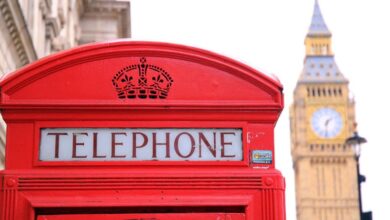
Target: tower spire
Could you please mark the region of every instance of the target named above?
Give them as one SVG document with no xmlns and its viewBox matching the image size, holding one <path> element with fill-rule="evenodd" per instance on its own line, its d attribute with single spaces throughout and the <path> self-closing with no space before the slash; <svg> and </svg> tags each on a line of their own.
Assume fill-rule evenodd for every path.
<svg viewBox="0 0 390 220">
<path fill-rule="evenodd" d="M 318 0 L 315 0 L 314 8 L 311 23 L 309 29 L 308 36 L 331 36 L 331 33 L 327 27 L 327 26 L 323 18 L 319 5 Z"/>
<path fill-rule="evenodd" d="M 319 5 L 318 0 L 315 0 L 314 8 L 311 22 L 309 30 L 305 40 L 306 54 L 304 64 L 304 68 L 300 77 L 299 83 L 306 82 L 320 82 L 324 83 L 339 82 L 347 82 L 346 78 L 342 75 L 335 61 L 331 46 L 331 40 L 332 36 L 323 18 Z"/>
</svg>

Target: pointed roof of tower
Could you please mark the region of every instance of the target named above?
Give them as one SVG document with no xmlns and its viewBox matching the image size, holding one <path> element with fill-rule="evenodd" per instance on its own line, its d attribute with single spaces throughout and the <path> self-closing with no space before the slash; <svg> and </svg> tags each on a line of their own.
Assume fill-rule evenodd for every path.
<svg viewBox="0 0 390 220">
<path fill-rule="evenodd" d="M 304 67 L 299 78 L 298 83 L 347 83 L 348 81 L 344 76 L 339 69 L 333 56 L 308 56 L 305 58 Z"/>
<path fill-rule="evenodd" d="M 313 12 L 312 19 L 308 34 L 310 36 L 330 36 L 331 34 L 331 33 L 327 27 L 327 26 L 323 18 L 318 2 L 318 0 L 315 0 L 315 3 Z"/>
<path fill-rule="evenodd" d="M 306 55 L 304 62 L 304 66 L 301 74 L 299 78 L 298 83 L 348 83 L 348 81 L 343 75 L 339 69 L 334 58 L 333 54 L 329 52 L 330 43 L 325 45 L 325 43 L 321 45 L 316 45 L 308 44 L 309 49 L 314 49 L 318 51 L 315 53 L 310 53 Z M 323 18 L 321 11 L 319 7 L 318 0 L 315 1 L 314 9 L 312 19 L 307 38 L 313 37 L 326 39 L 331 38 L 331 33 L 327 27 Z"/>
</svg>

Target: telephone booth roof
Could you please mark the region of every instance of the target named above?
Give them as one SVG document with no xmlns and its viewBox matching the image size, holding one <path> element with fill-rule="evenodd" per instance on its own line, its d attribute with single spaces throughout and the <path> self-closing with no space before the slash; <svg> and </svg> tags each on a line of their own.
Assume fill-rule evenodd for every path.
<svg viewBox="0 0 390 220">
<path fill-rule="evenodd" d="M 82 108 L 105 109 L 136 109 L 140 108 L 159 109 L 222 109 L 241 110 L 245 109 L 274 111 L 280 112 L 283 107 L 282 85 L 276 80 L 243 64 L 223 56 L 207 51 L 186 46 L 165 43 L 125 41 L 90 44 L 72 49 L 43 58 L 15 72 L 6 75 L 1 81 L 1 97 L 0 104 L 2 109 L 22 109 L 27 108 L 42 109 L 65 108 L 78 109 Z M 158 91 L 147 90 L 145 95 L 136 91 L 134 97 L 128 94 L 128 87 L 124 87 L 124 82 L 135 87 L 141 83 L 142 65 L 147 66 L 149 72 L 154 72 L 147 80 L 146 86 L 154 86 Z M 122 74 L 132 72 L 133 75 Z M 135 81 L 132 85 L 129 80 Z"/>
</svg>

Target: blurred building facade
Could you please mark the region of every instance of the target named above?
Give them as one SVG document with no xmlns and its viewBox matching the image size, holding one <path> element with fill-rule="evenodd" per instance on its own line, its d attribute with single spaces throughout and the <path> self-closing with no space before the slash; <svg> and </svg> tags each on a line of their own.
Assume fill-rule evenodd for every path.
<svg viewBox="0 0 390 220">
<path fill-rule="evenodd" d="M 295 175 L 297 215 L 297 220 L 359 220 L 359 208 L 356 163 L 353 150 L 350 146 L 345 146 L 345 140 L 352 135 L 354 130 L 355 114 L 355 103 L 349 96 L 348 81 L 340 71 L 335 61 L 331 46 L 331 39 L 332 35 L 325 23 L 318 4 L 316 0 L 310 27 L 305 39 L 306 53 L 303 70 L 299 78 L 294 91 L 294 101 L 290 107 L 291 147 Z"/>
<path fill-rule="evenodd" d="M 131 37 L 130 14 L 130 1 L 102 0 L 0 0 L 0 74 L 4 75 L 38 59 L 53 53 L 87 43 Z M 0 169 L 3 169 L 5 150 L 5 125 L 2 121 L 0 124 Z"/>
</svg>

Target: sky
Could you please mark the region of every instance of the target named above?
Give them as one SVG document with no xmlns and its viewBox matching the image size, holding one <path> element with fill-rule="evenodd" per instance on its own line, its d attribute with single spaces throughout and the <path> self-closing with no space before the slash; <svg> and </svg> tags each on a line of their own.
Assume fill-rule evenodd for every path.
<svg viewBox="0 0 390 220">
<path fill-rule="evenodd" d="M 288 219 L 295 219 L 294 176 L 290 151 L 288 109 L 292 101 L 292 93 L 299 75 L 303 67 L 304 55 L 304 39 L 309 27 L 314 5 L 314 0 L 188 0 L 131 0 L 132 39 L 176 43 L 201 48 L 227 56 L 250 66 L 264 73 L 276 75 L 284 86 L 285 107 L 275 128 L 276 166 L 286 178 L 286 203 Z M 390 144 L 388 127 L 390 126 L 390 104 L 388 103 L 390 70 L 390 0 L 319 0 L 320 7 L 327 26 L 332 33 L 333 50 L 337 64 L 341 71 L 350 81 L 349 88 L 356 102 L 356 115 L 359 133 L 369 141 L 362 146 L 361 171 L 368 179 L 362 186 L 363 210 L 372 210 L 374 220 L 388 219 L 388 205 L 383 198 L 390 198 L 390 171 Z"/>
</svg>

